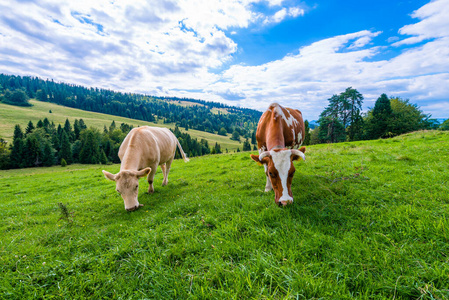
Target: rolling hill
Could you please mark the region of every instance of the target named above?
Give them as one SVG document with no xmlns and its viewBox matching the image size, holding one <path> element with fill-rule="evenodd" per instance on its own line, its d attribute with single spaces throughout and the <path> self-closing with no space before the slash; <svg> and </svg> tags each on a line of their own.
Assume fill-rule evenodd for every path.
<svg viewBox="0 0 449 300">
<path fill-rule="evenodd" d="M 53 121 L 56 125 L 61 124 L 62 126 L 67 118 L 73 125 L 74 119 L 83 119 L 87 126 L 91 126 L 102 130 L 104 126 L 109 126 L 113 120 L 118 124 L 125 123 L 132 125 L 135 127 L 144 125 L 161 127 L 174 128 L 175 124 L 154 123 L 105 114 L 91 112 L 59 105 L 53 103 L 31 100 L 30 103 L 34 106 L 26 107 L 14 106 L 6 104 L 0 103 L 0 136 L 9 142 L 12 140 L 14 125 L 19 124 L 24 130 L 30 120 L 36 125 L 37 121 L 46 118 L 51 122 Z M 181 126 L 180 130 L 189 134 L 193 138 L 202 139 L 206 139 L 211 146 L 218 142 L 223 150 L 227 149 L 230 151 L 234 151 L 238 148 L 242 149 L 242 144 L 236 141 L 230 139 L 230 135 L 226 136 L 222 136 L 202 131 L 190 129 L 186 131 Z"/>
</svg>

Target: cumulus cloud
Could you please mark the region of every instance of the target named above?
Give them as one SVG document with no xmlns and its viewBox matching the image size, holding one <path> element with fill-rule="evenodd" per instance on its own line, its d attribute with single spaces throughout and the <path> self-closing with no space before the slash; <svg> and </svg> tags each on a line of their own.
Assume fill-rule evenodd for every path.
<svg viewBox="0 0 449 300">
<path fill-rule="evenodd" d="M 415 18 L 420 19 L 420 22 L 402 27 L 399 31 L 400 34 L 412 36 L 399 41 L 394 44 L 396 46 L 407 44 L 414 44 L 429 39 L 447 37 L 449 32 L 449 18 L 447 17 L 449 14 L 449 1 L 445 0 L 439 0 L 437 1 L 433 1 L 425 5 L 412 13 L 412 17 Z"/>
<path fill-rule="evenodd" d="M 241 30 L 264 25 L 268 27 L 306 14 L 301 7 L 284 5 L 291 2 L 279 0 L 175 0 L 91 1 L 86 0 L 72 1 L 40 0 L 21 1 L 11 5 L 7 0 L 0 0 L 0 64 L 4 73 L 38 76 L 62 81 L 123 91 L 204 99 L 263 110 L 273 101 L 300 108 L 308 120 L 316 118 L 327 104 L 326 99 L 350 86 L 358 89 L 365 97 L 365 107 L 373 106 L 380 93 L 409 98 L 436 116 L 449 116 L 449 106 L 438 106 L 430 102 L 437 100 L 446 101 L 449 94 L 449 29 L 447 0 L 432 1 L 411 14 L 416 23 L 403 26 L 396 37 L 387 41 L 392 45 L 379 47 L 373 41 L 382 37 L 382 32 L 367 30 L 344 34 L 317 41 L 286 54 L 281 59 L 254 66 L 232 64 L 240 46 L 233 39 Z M 375 58 L 389 47 L 398 47 L 403 51 L 393 58 L 381 60 Z M 260 5 L 268 7 L 264 13 L 253 8 Z"/>
<path fill-rule="evenodd" d="M 288 8 L 283 8 L 277 11 L 274 15 L 266 17 L 265 16 L 264 23 L 265 24 L 275 23 L 279 23 L 281 22 L 288 17 L 295 18 L 299 16 L 303 16 L 305 13 L 304 9 L 303 9 L 299 7 L 290 7 Z"/>
</svg>

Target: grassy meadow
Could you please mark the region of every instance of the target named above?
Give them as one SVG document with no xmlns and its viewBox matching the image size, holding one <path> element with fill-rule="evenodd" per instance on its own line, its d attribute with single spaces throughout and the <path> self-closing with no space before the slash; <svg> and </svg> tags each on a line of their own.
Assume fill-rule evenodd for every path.
<svg viewBox="0 0 449 300">
<path fill-rule="evenodd" d="M 68 118 L 72 125 L 75 119 L 83 119 L 87 126 L 96 128 L 103 130 L 105 124 L 108 128 L 114 119 L 118 127 L 122 123 L 133 125 L 134 127 L 147 125 L 161 127 L 174 128 L 174 124 L 155 123 L 98 113 L 81 110 L 58 105 L 53 103 L 43 102 L 35 100 L 29 100 L 33 106 L 27 107 L 21 107 L 0 103 L 0 136 L 11 143 L 13 137 L 14 127 L 18 123 L 24 131 L 30 119 L 36 127 L 37 122 L 46 118 L 51 122 L 63 125 Z M 226 136 L 222 136 L 192 129 L 186 131 L 181 126 L 180 130 L 189 134 L 192 138 L 205 139 L 209 142 L 210 146 L 214 146 L 217 141 L 221 146 L 222 150 L 228 149 L 230 151 L 234 151 L 238 148 L 242 149 L 242 143 L 237 142 L 230 139 L 231 135 Z M 52 113 L 49 112 L 51 109 Z"/>
<path fill-rule="evenodd" d="M 411 133 L 391 139 L 311 146 L 307 147 L 306 162 L 296 162 L 297 171 L 293 183 L 294 204 L 283 209 L 275 205 L 273 192 L 264 193 L 264 170 L 249 158 L 249 152 L 217 155 L 193 158 L 187 163 L 177 160 L 173 163 L 168 186 L 161 188 L 162 174 L 159 169 L 155 179 L 155 194 L 146 194 L 148 186 L 143 177 L 140 182 L 139 201 L 146 206 L 134 212 L 125 211 L 122 198 L 115 192 L 115 184 L 103 177 L 102 169 L 117 173 L 120 165 L 72 165 L 64 168 L 58 167 L 0 171 L 0 292 L 0 299 L 337 299 L 449 299 L 449 132 L 429 131 Z"/>
</svg>

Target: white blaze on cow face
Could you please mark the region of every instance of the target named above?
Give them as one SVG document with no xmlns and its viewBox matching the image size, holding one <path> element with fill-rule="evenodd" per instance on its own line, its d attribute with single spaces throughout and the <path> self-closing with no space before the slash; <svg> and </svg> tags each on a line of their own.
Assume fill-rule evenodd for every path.
<svg viewBox="0 0 449 300">
<path fill-rule="evenodd" d="M 291 150 L 285 150 L 281 151 L 270 151 L 270 153 L 273 163 L 275 169 L 280 180 L 282 189 L 277 191 L 280 197 L 279 197 L 278 201 L 283 202 L 293 202 L 293 198 L 291 195 L 290 186 L 288 186 L 287 182 L 289 175 L 290 170 L 293 168 L 293 173 L 295 168 L 292 164 L 291 157 Z M 273 180 L 272 176 L 269 174 L 271 180 Z"/>
</svg>

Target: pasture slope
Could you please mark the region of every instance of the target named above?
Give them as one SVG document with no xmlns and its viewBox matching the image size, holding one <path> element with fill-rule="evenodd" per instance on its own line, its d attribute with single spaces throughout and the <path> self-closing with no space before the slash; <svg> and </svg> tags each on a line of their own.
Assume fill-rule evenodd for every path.
<svg viewBox="0 0 449 300">
<path fill-rule="evenodd" d="M 264 193 L 264 170 L 251 160 L 248 152 L 193 158 L 188 164 L 178 159 L 174 162 L 167 187 L 161 187 L 162 175 L 159 169 L 155 181 L 155 194 L 149 195 L 145 192 L 149 185 L 141 178 L 139 199 L 145 206 L 135 212 L 127 213 L 113 183 L 102 176 L 101 169 L 117 172 L 120 165 L 99 166 L 89 165 L 0 171 L 0 299 L 353 299 L 449 299 L 449 167 L 449 132 L 430 131 L 407 134 L 393 139 L 311 146 L 306 149 L 307 162 L 297 162 L 297 171 L 293 181 L 294 205 L 284 208 L 275 207 L 273 193 Z M 68 210 L 67 214 L 57 203 L 62 203 Z"/>
<path fill-rule="evenodd" d="M 74 119 L 83 119 L 87 126 L 96 128 L 102 131 L 105 125 L 108 128 L 114 119 L 117 126 L 124 123 L 137 127 L 146 125 L 151 126 L 164 127 L 174 129 L 175 125 L 172 123 L 168 124 L 148 122 L 140 120 L 132 119 L 111 115 L 87 111 L 63 106 L 52 103 L 34 100 L 29 101 L 34 106 L 28 107 L 21 107 L 0 103 L 0 136 L 9 142 L 13 141 L 14 125 L 19 124 L 24 131 L 30 119 L 36 127 L 38 121 L 47 118 L 51 122 L 53 121 L 56 125 L 61 124 L 62 127 L 68 118 L 73 127 Z M 227 149 L 234 152 L 238 148 L 242 149 L 242 143 L 230 139 L 231 135 L 223 136 L 193 129 L 186 131 L 181 126 L 181 132 L 187 133 L 193 138 L 197 138 L 198 140 L 205 139 L 208 141 L 210 147 L 214 146 L 217 141 L 220 145 L 222 150 Z M 52 113 L 49 112 L 51 109 Z"/>
</svg>

